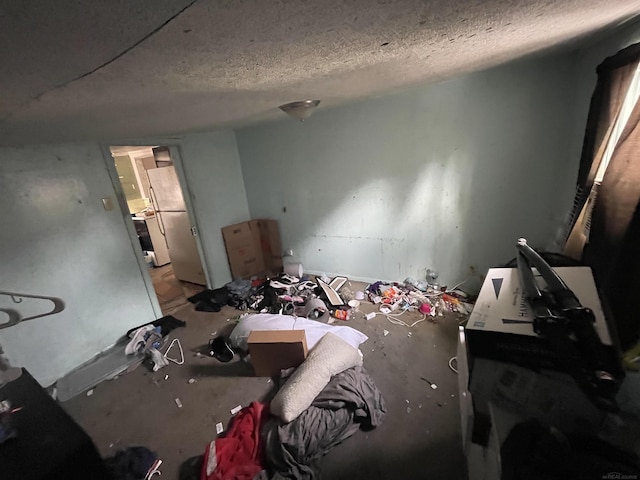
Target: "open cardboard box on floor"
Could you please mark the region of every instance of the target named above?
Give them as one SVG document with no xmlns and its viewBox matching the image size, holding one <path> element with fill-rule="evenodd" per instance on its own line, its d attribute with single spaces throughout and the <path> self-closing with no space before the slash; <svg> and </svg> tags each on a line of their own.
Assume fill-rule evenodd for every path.
<svg viewBox="0 0 640 480">
<path fill-rule="evenodd" d="M 251 361 L 257 376 L 279 377 L 282 369 L 297 367 L 306 359 L 307 351 L 306 335 L 304 330 L 272 330 L 268 331 L 254 330 L 250 333 L 248 340 L 248 348 Z"/>
<path fill-rule="evenodd" d="M 282 271 L 282 263 L 281 246 L 278 222 L 274 220 L 260 219 L 239 223 L 222 228 L 222 233 L 233 278 L 243 278 L 247 279 L 252 276 L 267 273 L 275 274 Z"/>
</svg>

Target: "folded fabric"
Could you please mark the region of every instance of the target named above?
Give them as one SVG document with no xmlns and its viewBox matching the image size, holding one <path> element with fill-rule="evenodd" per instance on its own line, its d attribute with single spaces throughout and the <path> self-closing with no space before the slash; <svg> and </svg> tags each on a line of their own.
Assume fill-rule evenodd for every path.
<svg viewBox="0 0 640 480">
<path fill-rule="evenodd" d="M 360 428 L 370 429 L 379 426 L 382 422 L 386 412 L 385 402 L 375 383 L 363 367 L 354 367 L 332 377 L 329 383 L 314 400 L 311 406 L 293 421 L 285 425 L 278 417 L 271 417 L 262 429 L 262 437 L 264 449 L 266 468 L 255 480 L 311 480 L 317 478 L 315 463 L 335 446 L 355 433 Z M 360 444 L 365 449 L 367 444 Z"/>
<path fill-rule="evenodd" d="M 271 412 L 281 418 L 283 422 L 288 423 L 296 418 L 311 405 L 316 396 L 323 390 L 330 381 L 331 377 L 353 367 L 362 365 L 362 356 L 358 350 L 330 332 L 326 334 L 310 352 L 308 356 L 289 378 L 273 399 L 271 403 Z"/>
<path fill-rule="evenodd" d="M 252 480 L 263 468 L 264 461 L 262 443 L 260 437 L 260 432 L 269 415 L 268 405 L 258 402 L 252 402 L 249 406 L 244 408 L 233 418 L 231 426 L 225 436 L 212 441 L 206 449 L 200 479 L 205 480 Z"/>
<path fill-rule="evenodd" d="M 232 347 L 246 351 L 248 338 L 252 330 L 304 330 L 306 335 L 307 348 L 311 350 L 326 333 L 330 332 L 339 337 L 356 349 L 369 338 L 366 335 L 359 331 L 347 326 L 335 326 L 302 317 L 297 317 L 288 315 L 268 314 L 255 314 L 248 315 L 241 319 L 230 335 L 229 340 Z"/>
<path fill-rule="evenodd" d="M 162 368 L 168 365 L 168 361 L 164 358 L 161 352 L 154 348 L 150 348 L 148 352 L 151 358 L 153 365 L 153 371 L 156 372 Z"/>
</svg>

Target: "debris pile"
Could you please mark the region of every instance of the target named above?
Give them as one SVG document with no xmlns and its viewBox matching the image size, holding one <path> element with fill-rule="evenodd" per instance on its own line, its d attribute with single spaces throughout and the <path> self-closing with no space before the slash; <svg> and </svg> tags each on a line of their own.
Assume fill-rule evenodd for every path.
<svg viewBox="0 0 640 480">
<path fill-rule="evenodd" d="M 419 312 L 426 316 L 436 317 L 448 312 L 457 313 L 464 315 L 470 314 L 473 308 L 472 302 L 466 293 L 459 290 L 440 290 L 422 282 L 413 282 L 410 278 L 401 283 L 387 283 L 379 281 L 369 285 L 366 289 L 369 301 L 378 306 L 379 312 L 386 316 L 397 316 L 407 311 Z"/>
<path fill-rule="evenodd" d="M 378 312 L 370 312 L 364 316 L 369 321 L 377 315 L 382 315 L 392 322 L 410 327 L 428 318 L 434 319 L 448 312 L 464 315 L 469 315 L 473 308 L 472 299 L 464 292 L 455 288 L 450 290 L 435 283 L 414 280 L 408 277 L 404 282 L 389 282 L 377 281 L 367 286 L 364 291 L 353 292 L 349 287 L 347 277 L 341 276 L 330 279 L 325 276 L 312 278 L 308 276 L 297 277 L 292 275 L 284 274 L 278 277 L 270 279 L 236 280 L 217 290 L 206 290 L 189 299 L 199 309 L 207 311 L 219 311 L 220 306 L 229 305 L 243 311 L 299 316 L 328 323 L 338 320 L 350 320 L 358 310 L 361 303 L 368 301 L 376 306 Z M 422 315 L 422 319 L 412 324 L 408 324 L 397 318 L 406 312 L 416 312 Z"/>
</svg>

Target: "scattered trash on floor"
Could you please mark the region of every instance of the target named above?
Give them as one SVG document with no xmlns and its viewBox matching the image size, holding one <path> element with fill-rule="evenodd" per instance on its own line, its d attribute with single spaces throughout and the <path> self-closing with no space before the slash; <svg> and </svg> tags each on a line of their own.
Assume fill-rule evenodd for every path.
<svg viewBox="0 0 640 480">
<path fill-rule="evenodd" d="M 448 365 L 451 370 L 455 373 L 458 374 L 457 363 L 457 357 L 453 356 L 455 357 L 450 358 L 448 362 Z M 455 362 L 455 367 L 454 365 Z"/>
<path fill-rule="evenodd" d="M 436 389 L 439 387 L 434 383 L 423 377 L 421 377 L 422 380 L 429 384 L 430 387 L 435 390 Z"/>
<path fill-rule="evenodd" d="M 223 433 L 224 431 L 224 427 L 222 422 L 218 422 L 216 425 L 216 434 L 219 435 Z"/>
<path fill-rule="evenodd" d="M 169 379 L 169 375 L 167 373 L 164 378 L 165 381 Z"/>
<path fill-rule="evenodd" d="M 385 336 L 389 335 L 390 332 L 389 331 L 385 329 L 384 331 L 383 329 L 383 335 Z"/>
<path fill-rule="evenodd" d="M 241 409 L 242 411 L 242 406 L 240 405 L 237 406 L 230 410 L 231 415 L 236 415 Z"/>
<path fill-rule="evenodd" d="M 174 401 L 176 404 L 178 408 L 182 408 L 183 406 L 183 405 L 180 399 L 179 398 L 175 398 Z"/>
<path fill-rule="evenodd" d="M 366 320 L 371 320 L 376 317 L 376 312 L 372 312 L 365 315 Z"/>
<path fill-rule="evenodd" d="M 343 320 L 344 321 L 349 320 L 350 316 L 350 312 L 347 310 L 337 309 L 333 312 L 332 316 L 337 319 L 339 320 Z"/>
<path fill-rule="evenodd" d="M 366 289 L 366 293 L 370 302 L 378 306 L 379 313 L 392 323 L 411 328 L 422 322 L 429 317 L 433 319 L 437 316 L 443 316 L 443 312 L 452 312 L 467 315 L 472 311 L 473 307 L 466 293 L 456 289 L 465 282 L 459 284 L 453 289 L 449 290 L 434 283 L 433 284 L 415 280 L 409 277 L 402 283 L 387 283 L 380 281 L 370 284 Z M 422 314 L 422 318 L 412 323 L 408 323 L 398 318 L 407 312 L 416 312 Z M 372 318 L 367 315 L 368 320 Z"/>
<path fill-rule="evenodd" d="M 192 384 L 196 383 L 196 380 L 194 378 L 190 378 L 188 381 L 188 384 Z"/>
<path fill-rule="evenodd" d="M 89 397 L 93 395 L 94 391 L 94 389 L 91 389 L 87 391 L 86 396 Z"/>
<path fill-rule="evenodd" d="M 163 461 L 159 459 L 157 459 L 149 470 L 147 474 L 144 478 L 145 480 L 149 480 L 154 476 L 157 474 L 159 477 L 162 473 L 159 469 Z"/>
</svg>

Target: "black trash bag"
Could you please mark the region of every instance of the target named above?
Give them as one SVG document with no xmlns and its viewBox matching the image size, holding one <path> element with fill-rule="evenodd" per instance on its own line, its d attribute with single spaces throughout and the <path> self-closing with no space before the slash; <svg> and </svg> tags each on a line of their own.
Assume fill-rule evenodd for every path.
<svg viewBox="0 0 640 480">
<path fill-rule="evenodd" d="M 157 459 L 157 455 L 145 447 L 138 446 L 136 447 L 130 447 L 124 450 L 120 450 L 112 457 L 107 458 L 104 462 L 113 480 L 143 480 Z"/>
</svg>

